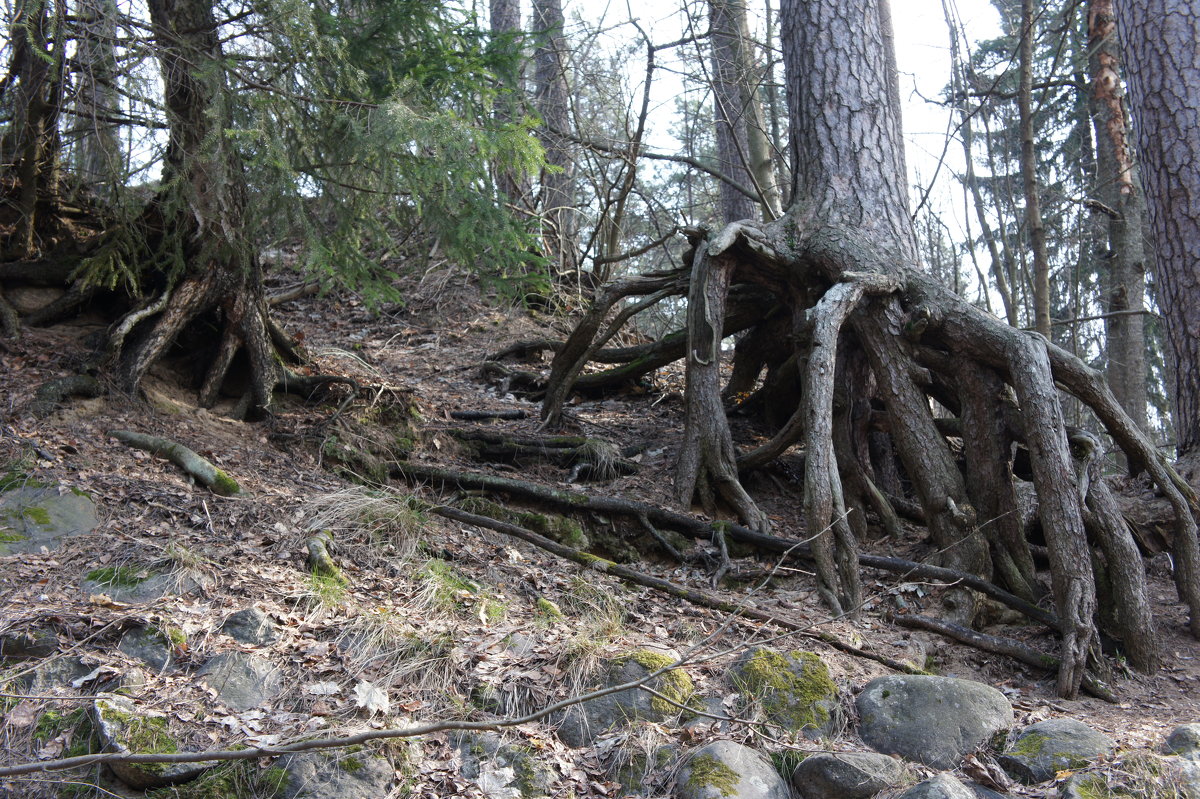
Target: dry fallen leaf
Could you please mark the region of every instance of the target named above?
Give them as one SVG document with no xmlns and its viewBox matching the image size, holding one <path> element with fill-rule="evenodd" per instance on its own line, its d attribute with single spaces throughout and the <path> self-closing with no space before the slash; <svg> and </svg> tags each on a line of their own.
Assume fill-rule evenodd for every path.
<svg viewBox="0 0 1200 799">
<path fill-rule="evenodd" d="M 390 701 L 385 690 L 381 689 L 370 682 L 365 680 L 359 682 L 355 687 L 356 705 L 372 714 L 378 713 L 387 714 L 390 708 Z"/>
</svg>

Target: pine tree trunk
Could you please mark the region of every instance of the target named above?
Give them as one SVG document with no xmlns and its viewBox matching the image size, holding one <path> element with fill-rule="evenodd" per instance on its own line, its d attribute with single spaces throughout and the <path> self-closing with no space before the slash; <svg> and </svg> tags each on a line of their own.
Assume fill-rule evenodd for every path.
<svg viewBox="0 0 1200 799">
<path fill-rule="evenodd" d="M 1195 132 L 1200 129 L 1200 11 L 1194 4 L 1157 0 L 1120 0 L 1115 4 L 1125 56 L 1141 177 L 1155 241 L 1154 271 L 1158 303 L 1163 315 L 1171 372 L 1171 393 L 1179 459 L 1195 483 L 1200 477 L 1200 259 L 1200 139 Z"/>
<path fill-rule="evenodd" d="M 518 36 L 522 32 L 519 0 L 490 0 L 490 28 L 493 36 Z M 525 97 L 523 68 L 519 66 L 515 74 L 504 76 L 503 87 L 509 92 L 498 100 L 495 115 L 498 122 L 505 124 L 514 122 L 521 111 L 520 106 Z M 497 188 L 503 200 L 512 205 L 523 206 L 528 198 L 530 187 L 526 178 L 515 176 L 510 170 L 498 170 L 495 177 Z M 523 58 L 518 62 L 523 65 Z"/>
<path fill-rule="evenodd" d="M 1090 109 L 1095 131 L 1097 172 L 1096 197 L 1105 207 L 1108 234 L 1107 271 L 1108 276 L 1105 301 L 1108 381 L 1118 399 L 1134 421 L 1145 430 L 1147 426 L 1147 407 L 1144 318 L 1146 253 L 1142 230 L 1145 208 L 1140 179 L 1128 139 L 1129 119 L 1124 100 L 1121 55 L 1117 40 L 1112 0 L 1091 0 L 1088 13 L 1089 67 L 1091 78 Z"/>
<path fill-rule="evenodd" d="M 555 276 L 573 277 L 579 269 L 577 242 L 578 223 L 574 207 L 574 164 L 572 148 L 562 133 L 570 130 L 567 76 L 568 45 L 565 36 L 561 0 L 535 0 L 533 10 L 533 30 L 539 41 L 535 54 L 535 103 L 544 123 L 541 134 L 548 167 L 541 175 L 541 206 L 544 223 L 543 242 Z"/>
<path fill-rule="evenodd" d="M 1034 328 L 1047 339 L 1051 339 L 1050 296 L 1050 282 L 1045 229 L 1042 217 L 1038 182 L 1032 101 L 1034 26 L 1034 0 L 1022 0 L 1021 30 L 1019 49 L 1019 76 L 1018 101 L 1021 151 L 1020 162 L 1025 205 L 1025 222 L 1030 240 L 1033 262 Z"/>
<path fill-rule="evenodd" d="M 754 201 L 723 181 L 720 187 L 721 218 L 727 223 L 757 216 L 770 220 L 778 217 L 780 210 L 779 190 L 775 180 L 772 153 L 757 92 L 758 83 L 747 22 L 745 0 L 710 0 L 710 6 L 715 124 L 719 159 L 718 170 L 742 186 L 753 186 L 760 196 L 761 214 L 757 214 Z"/>
<path fill-rule="evenodd" d="M 123 173 L 116 118 L 119 112 L 117 88 L 117 68 L 115 47 L 118 9 L 115 0 L 82 0 L 77 11 L 80 16 L 83 30 L 78 46 L 77 59 L 79 63 L 78 81 L 72 126 L 77 141 L 73 159 L 76 171 L 99 195 L 109 196 Z"/>
</svg>

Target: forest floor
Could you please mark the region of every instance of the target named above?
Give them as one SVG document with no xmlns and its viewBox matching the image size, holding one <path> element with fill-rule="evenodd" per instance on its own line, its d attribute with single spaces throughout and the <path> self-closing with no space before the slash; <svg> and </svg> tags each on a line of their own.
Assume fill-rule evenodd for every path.
<svg viewBox="0 0 1200 799">
<path fill-rule="evenodd" d="M 63 650 L 110 675 L 126 673 L 137 664 L 115 648 L 122 630 L 136 623 L 171 625 L 187 637 L 176 646 L 174 669 L 147 675 L 143 697 L 192 736 L 187 745 L 203 748 L 381 726 L 399 719 L 486 718 L 475 702 L 481 685 L 500 690 L 507 713 L 527 712 L 578 691 L 601 658 L 650 644 L 685 652 L 719 630 L 688 670 L 703 693 L 728 691 L 720 681 L 738 650 L 781 631 L 631 586 L 493 532 L 406 511 L 404 496 L 445 499 L 435 488 L 393 484 L 391 496 L 371 493 L 325 468 L 321 445 L 340 415 L 366 418 L 374 407 L 411 402 L 420 413 L 414 461 L 672 506 L 672 466 L 683 428 L 681 367 L 667 368 L 637 392 L 572 402 L 568 415 L 579 432 L 620 446 L 642 444 L 638 474 L 605 482 L 570 484 L 568 470 L 536 463 L 497 467 L 471 461 L 446 430 L 470 427 L 536 434 L 538 407 L 486 382 L 478 369 L 486 355 L 520 339 L 564 337 L 569 321 L 489 305 L 466 279 L 450 272 L 437 286 L 413 286 L 408 305 L 374 316 L 352 297 L 303 298 L 275 309 L 286 330 L 301 335 L 319 370 L 351 376 L 367 388 L 340 410 L 340 394 L 321 404 L 285 398 L 270 422 L 244 423 L 225 417 L 234 400 L 205 411 L 181 382 L 186 364 L 166 364 L 150 378 L 146 401 L 115 396 L 75 400 L 41 420 L 24 411 L 45 380 L 74 373 L 87 356 L 86 339 L 104 328 L 100 318 L 32 331 L 0 350 L 0 464 L 19 465 L 31 479 L 87 491 L 101 507 L 101 525 L 60 551 L 0 558 L 0 630 L 53 629 Z M 1156 748 L 1175 724 L 1200 721 L 1200 648 L 1189 636 L 1168 575 L 1155 571 L 1151 589 L 1167 657 L 1159 675 L 1117 674 L 1117 705 L 1086 697 L 1067 702 L 1054 696 L 1054 675 L 887 622 L 885 612 L 901 606 L 937 615 L 939 586 L 866 572 L 867 603 L 856 620 L 828 620 L 809 573 L 787 566 L 766 585 L 720 586 L 722 596 L 826 631 L 855 646 L 944 674 L 982 681 L 1003 690 L 1016 708 L 1018 725 L 1068 715 L 1108 734 L 1124 748 Z M 288 675 L 272 709 L 236 713 L 222 707 L 191 674 L 209 655 L 230 645 L 216 630 L 226 615 L 251 605 L 280 623 L 283 634 L 269 655 Z M 535 745 L 579 796 L 619 795 L 610 769 L 613 735 L 586 749 L 569 750 L 546 722 L 505 733 Z M 202 453 L 240 481 L 244 495 L 222 499 L 193 483 L 170 463 L 116 443 L 107 433 L 121 428 L 164 436 Z M 125 604 L 83 590 L 82 576 L 109 567 L 174 571 L 192 590 L 140 604 Z M 748 485 L 782 535 L 801 539 L 800 471 L 784 460 Z M 421 766 L 408 785 L 414 796 L 483 795 L 458 772 L 454 751 L 444 733 L 424 739 Z M 809 639 L 781 644 L 819 652 L 848 697 L 888 668 Z M 344 588 L 315 581 L 305 563 L 305 544 L 313 529 L 333 529 L 334 555 L 348 580 Z M 69 741 L 36 741 L 12 718 L 3 723 L 0 763 L 57 756 Z M 705 570 L 653 555 L 631 566 L 692 587 L 710 588 Z M 917 560 L 930 556 L 917 528 L 903 539 L 866 541 L 869 551 Z M 999 624 L 986 631 L 1019 639 L 1048 653 L 1057 649 L 1052 637 L 1036 626 Z M 358 706 L 352 689 L 365 681 L 386 688 L 391 712 L 372 715 Z M 523 421 L 453 422 L 451 410 L 521 409 Z M 771 558 L 735 552 L 734 571 L 772 568 Z M 830 744 L 801 744 L 809 749 L 864 748 L 849 732 Z M 734 416 L 734 434 L 743 447 L 759 434 Z M 565 620 L 539 613 L 539 598 L 557 603 Z M 729 736 L 750 740 L 754 728 L 735 726 Z"/>
</svg>

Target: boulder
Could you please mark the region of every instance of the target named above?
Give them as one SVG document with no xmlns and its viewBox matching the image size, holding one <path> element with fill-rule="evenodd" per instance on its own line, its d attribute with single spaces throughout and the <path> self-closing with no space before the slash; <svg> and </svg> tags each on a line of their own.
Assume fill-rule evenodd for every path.
<svg viewBox="0 0 1200 799">
<path fill-rule="evenodd" d="M 0 493 L 0 555 L 41 552 L 42 547 L 52 550 L 58 549 L 66 538 L 92 532 L 98 525 L 96 505 L 86 493 L 64 486 L 43 486 L 32 482 Z"/>
<path fill-rule="evenodd" d="M 637 688 L 633 688 L 603 696 L 570 708 L 563 716 L 558 731 L 559 738 L 569 747 L 588 746 L 598 734 L 614 726 L 636 720 L 663 722 L 678 716 L 681 712 L 678 706 Z M 611 661 L 606 668 L 603 686 L 614 686 L 638 680 L 678 659 L 675 653 L 661 650 L 641 649 Z M 646 685 L 679 704 L 686 705 L 692 701 L 694 686 L 690 677 L 681 670 L 676 669 L 659 676 Z"/>
<path fill-rule="evenodd" d="M 790 793 L 786 782 L 779 774 L 768 759 L 756 750 L 729 740 L 718 740 L 697 749 L 686 758 L 676 777 L 675 799 L 789 799 Z"/>
<path fill-rule="evenodd" d="M 141 710 L 129 698 L 113 694 L 101 694 L 92 703 L 93 726 L 100 744 L 101 751 L 108 752 L 147 754 L 174 754 L 180 751 L 176 742 L 170 733 L 167 719 L 162 716 L 152 715 Z M 112 762 L 108 764 L 114 774 L 129 787 L 141 790 L 177 784 L 194 779 L 215 765 L 212 760 L 195 763 L 165 764 L 144 763 L 138 764 Z"/>
<path fill-rule="evenodd" d="M 1013 742 L 998 758 L 998 762 L 1011 777 L 1027 785 L 1039 783 L 1053 778 L 1058 771 L 1081 769 L 1100 757 L 1111 754 L 1116 746 L 1111 739 L 1075 719 L 1057 718 L 1036 723 L 1024 729 Z"/>
<path fill-rule="evenodd" d="M 48 658 L 58 651 L 58 641 L 56 636 L 48 630 L 34 630 L 21 632 L 7 632 L 0 635 L 0 658 L 16 660 Z"/>
<path fill-rule="evenodd" d="M 139 626 L 126 631 L 118 645 L 118 650 L 131 657 L 141 660 L 156 671 L 162 672 L 173 666 L 173 645 L 166 635 L 157 628 Z"/>
<path fill-rule="evenodd" d="M 802 733 L 811 738 L 831 737 L 839 733 L 844 724 L 839 693 L 827 667 L 816 653 L 802 651 L 780 652 L 768 647 L 755 647 L 745 653 L 732 670 L 732 683 L 746 696 L 759 704 L 768 720 L 789 731 Z"/>
<path fill-rule="evenodd" d="M 997 740 L 1013 725 L 1012 706 L 1000 691 L 984 684 L 955 678 L 907 675 L 894 675 L 877 679 L 868 684 L 855 702 L 861 719 L 859 733 L 865 743 L 876 751 L 893 754 L 940 769 L 952 769 L 958 766 L 962 756 Z"/>
<path fill-rule="evenodd" d="M 462 776 L 475 782 L 484 795 L 498 799 L 534 799 L 551 795 L 557 780 L 557 771 L 534 750 L 525 746 L 504 743 L 496 733 L 465 732 L 452 737 L 452 742 L 459 752 Z"/>
<path fill-rule="evenodd" d="M 941 773 L 932 778 L 919 783 L 901 794 L 897 799 L 976 799 L 975 794 L 960 781 L 949 773 Z"/>
<path fill-rule="evenodd" d="M 261 610 L 253 606 L 236 612 L 227 617 L 221 625 L 220 631 L 242 643 L 254 646 L 268 646 L 276 642 L 281 638 L 281 634 L 275 622 Z"/>
<path fill-rule="evenodd" d="M 1200 724 L 1192 723 L 1177 726 L 1168 737 L 1165 745 L 1166 751 L 1184 758 L 1194 760 L 1200 760 Z"/>
<path fill-rule="evenodd" d="M 812 755 L 801 762 L 792 774 L 792 785 L 803 799 L 866 799 L 886 789 L 898 787 L 908 781 L 907 770 L 899 760 L 888 755 L 856 752 L 838 753 L 831 752 Z"/>
<path fill-rule="evenodd" d="M 196 590 L 200 586 L 195 580 L 181 575 L 156 572 L 151 568 L 134 566 L 106 567 L 93 570 L 86 575 L 81 584 L 82 589 L 87 595 L 103 594 L 118 602 L 133 604 L 148 602 L 169 595 L 182 595 Z"/>
<path fill-rule="evenodd" d="M 210 658 L 197 673 L 214 690 L 221 701 L 236 712 L 256 707 L 276 695 L 281 687 L 282 679 L 280 672 L 273 664 L 263 658 L 239 652 L 220 653 Z"/>
<path fill-rule="evenodd" d="M 397 771 L 385 757 L 363 751 L 330 750 L 301 753 L 281 758 L 278 764 L 287 774 L 282 793 L 283 799 L 364 799 L 389 796 Z"/>
</svg>

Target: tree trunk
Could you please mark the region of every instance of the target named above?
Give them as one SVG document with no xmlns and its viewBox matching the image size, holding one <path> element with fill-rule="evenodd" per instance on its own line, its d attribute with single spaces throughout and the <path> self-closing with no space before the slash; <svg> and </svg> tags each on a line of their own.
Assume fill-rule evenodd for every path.
<svg viewBox="0 0 1200 799">
<path fill-rule="evenodd" d="M 1200 476 L 1200 366 L 1200 202 L 1200 98 L 1200 11 L 1192 4 L 1158 0 L 1119 0 L 1115 5 L 1125 56 L 1141 177 L 1155 241 L 1155 283 L 1169 349 L 1172 401 L 1179 459 L 1195 483 Z"/>
<path fill-rule="evenodd" d="M 77 139 L 73 159 L 76 172 L 99 195 L 109 197 L 121 178 L 123 171 L 116 119 L 119 112 L 117 88 L 117 68 L 115 47 L 118 9 L 115 0 L 81 0 L 77 10 L 82 28 L 77 52 L 78 78 L 72 130 Z"/>
<path fill-rule="evenodd" d="M 119 324 L 109 345 L 118 352 L 117 377 L 123 389 L 134 392 L 153 363 L 162 356 L 186 326 L 202 315 L 218 317 L 221 331 L 199 394 L 203 404 L 212 406 L 237 352 L 244 349 L 249 365 L 251 399 L 260 413 L 269 408 L 272 391 L 281 376 L 271 340 L 259 261 L 246 232 L 247 189 L 240 156 L 222 133 L 232 125 L 219 34 L 210 0 L 148 0 L 151 24 L 162 72 L 170 133 L 163 173 L 163 189 L 153 200 L 145 219 L 161 270 L 155 279 L 163 282 L 159 300 L 135 311 Z"/>
<path fill-rule="evenodd" d="M 1104 310 L 1109 316 L 1105 319 L 1108 381 L 1119 401 L 1139 427 L 1147 429 L 1147 375 L 1145 359 L 1144 306 L 1146 255 L 1142 231 L 1145 208 L 1140 179 L 1128 139 L 1129 120 L 1123 94 L 1121 54 L 1117 40 L 1112 0 L 1091 0 L 1088 13 L 1089 67 L 1091 78 L 1090 109 L 1095 131 L 1097 171 L 1096 198 L 1104 205 L 1108 232 L 1107 281 Z"/>
<path fill-rule="evenodd" d="M 539 41 L 535 54 L 535 104 L 544 124 L 540 131 L 548 165 L 541 174 L 541 207 L 543 219 L 543 243 L 554 275 L 569 277 L 576 275 L 579 266 L 577 240 L 578 223 L 574 207 L 574 155 L 569 141 L 558 132 L 570 131 L 567 76 L 568 44 L 565 36 L 561 0 L 535 0 L 533 10 L 533 30 Z"/>
<path fill-rule="evenodd" d="M 1019 76 L 1018 101 L 1021 151 L 1020 162 L 1025 205 L 1025 223 L 1029 234 L 1033 264 L 1034 329 L 1051 340 L 1050 283 L 1045 229 L 1042 217 L 1038 183 L 1032 102 L 1034 27 L 1034 0 L 1022 0 L 1021 28 L 1019 50 Z"/>
<path fill-rule="evenodd" d="M 525 97 L 523 68 L 519 65 L 514 74 L 503 76 L 502 87 L 508 91 L 498 100 L 495 115 L 498 122 L 508 124 L 517 120 L 522 112 L 521 105 Z M 494 37 L 518 37 L 522 32 L 519 0 L 490 0 L 490 28 Z M 530 188 L 524 176 L 515 176 L 511 170 L 499 169 L 495 177 L 497 188 L 502 198 L 511 205 L 523 206 L 528 196 Z M 523 66 L 523 57 L 516 62 Z"/>
<path fill-rule="evenodd" d="M 757 216 L 771 220 L 780 215 L 779 191 L 775 180 L 772 153 L 757 92 L 758 79 L 746 15 L 745 0 L 710 0 L 710 24 L 712 48 L 714 110 L 720 171 L 741 185 L 754 187 L 759 196 L 762 213 L 756 215 L 754 202 L 728 183 L 722 182 L 720 188 L 721 218 L 727 223 Z"/>
</svg>

